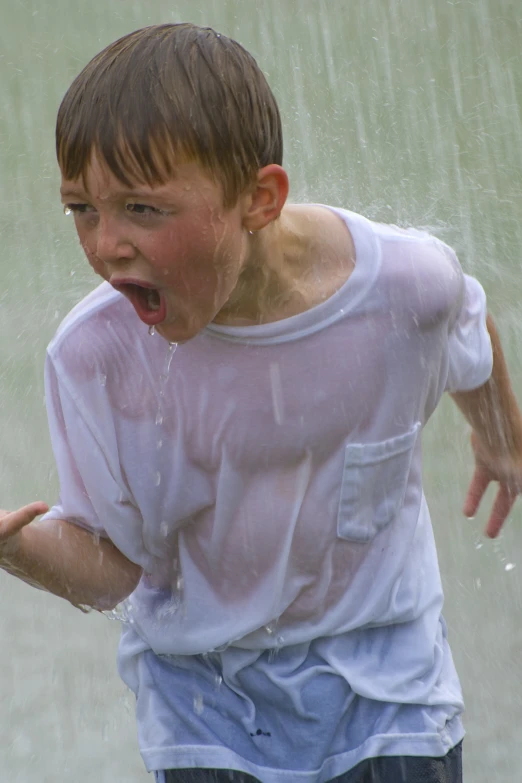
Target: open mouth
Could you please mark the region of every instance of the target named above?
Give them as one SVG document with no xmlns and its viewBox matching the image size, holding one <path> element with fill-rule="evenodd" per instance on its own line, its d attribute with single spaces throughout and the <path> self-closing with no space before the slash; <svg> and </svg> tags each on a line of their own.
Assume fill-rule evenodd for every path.
<svg viewBox="0 0 522 783">
<path fill-rule="evenodd" d="M 132 282 L 120 282 L 122 283 L 113 284 L 115 289 L 124 295 L 132 303 L 139 318 L 146 324 L 150 326 L 159 324 L 166 318 L 166 303 L 164 297 L 159 290 L 150 286 Z"/>
</svg>

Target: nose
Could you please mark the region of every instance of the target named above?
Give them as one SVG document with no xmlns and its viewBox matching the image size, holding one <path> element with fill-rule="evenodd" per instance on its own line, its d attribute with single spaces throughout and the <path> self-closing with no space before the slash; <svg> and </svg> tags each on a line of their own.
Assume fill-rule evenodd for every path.
<svg viewBox="0 0 522 783">
<path fill-rule="evenodd" d="M 129 236 L 125 226 L 115 217 L 107 215 L 100 215 L 96 229 L 96 247 L 95 252 L 97 257 L 101 262 L 111 265 L 132 260 L 136 254 L 136 250 Z"/>
</svg>

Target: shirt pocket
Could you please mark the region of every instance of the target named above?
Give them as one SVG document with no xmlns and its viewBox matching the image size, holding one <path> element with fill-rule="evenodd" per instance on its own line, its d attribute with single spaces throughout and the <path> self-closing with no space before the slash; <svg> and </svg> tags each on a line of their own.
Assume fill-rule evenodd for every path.
<svg viewBox="0 0 522 783">
<path fill-rule="evenodd" d="M 346 446 L 341 493 L 337 524 L 338 537 L 351 541 L 365 543 L 371 541 L 379 531 L 383 529 L 395 519 L 403 503 L 407 485 L 415 443 L 421 425 L 418 421 L 411 430 L 398 436 L 383 441 L 363 444 L 351 444 Z"/>
</svg>

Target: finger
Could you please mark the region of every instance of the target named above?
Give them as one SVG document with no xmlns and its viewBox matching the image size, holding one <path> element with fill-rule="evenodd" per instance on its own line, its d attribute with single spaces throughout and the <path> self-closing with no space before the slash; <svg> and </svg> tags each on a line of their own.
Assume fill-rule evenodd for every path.
<svg viewBox="0 0 522 783">
<path fill-rule="evenodd" d="M 0 539 L 5 539 L 14 535 L 25 526 L 29 524 L 38 516 L 48 511 L 48 506 L 44 503 L 39 501 L 27 505 L 13 512 L 8 513 L 0 519 Z"/>
<path fill-rule="evenodd" d="M 476 468 L 469 486 L 463 508 L 464 515 L 468 517 L 473 517 L 476 513 L 481 501 L 490 482 L 489 476 L 485 469 L 480 466 Z"/>
<path fill-rule="evenodd" d="M 511 493 L 505 486 L 501 485 L 497 494 L 486 529 L 486 535 L 491 538 L 495 538 L 500 531 L 516 499 L 516 494 Z"/>
</svg>

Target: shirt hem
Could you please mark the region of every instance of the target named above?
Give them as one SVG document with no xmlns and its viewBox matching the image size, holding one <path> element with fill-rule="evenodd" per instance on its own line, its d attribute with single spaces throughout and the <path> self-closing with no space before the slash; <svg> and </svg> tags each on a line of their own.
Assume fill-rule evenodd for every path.
<svg viewBox="0 0 522 783">
<path fill-rule="evenodd" d="M 463 739 L 465 733 L 460 719 L 456 717 L 446 725 L 445 729 L 439 734 L 377 735 L 370 738 L 358 748 L 326 759 L 319 769 L 309 770 L 279 769 L 263 766 L 250 762 L 230 749 L 219 746 L 176 746 L 142 749 L 141 754 L 148 772 L 158 772 L 169 769 L 198 768 L 230 769 L 252 775 L 264 783 L 323 783 L 347 772 L 366 759 L 384 756 L 442 757 Z"/>
</svg>

